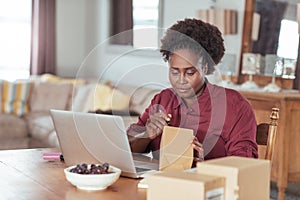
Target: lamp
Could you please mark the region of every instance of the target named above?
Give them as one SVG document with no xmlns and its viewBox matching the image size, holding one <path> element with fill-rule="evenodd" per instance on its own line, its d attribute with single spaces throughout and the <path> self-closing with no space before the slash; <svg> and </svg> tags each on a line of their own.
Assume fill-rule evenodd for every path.
<svg viewBox="0 0 300 200">
<path fill-rule="evenodd" d="M 279 68 L 279 70 L 283 68 L 283 64 L 282 59 L 281 61 L 280 59 L 276 61 L 275 66 L 272 77 L 272 79 L 271 83 L 270 83 L 263 88 L 264 91 L 269 92 L 278 92 L 282 89 L 275 83 L 276 73 L 276 72 Z"/>
<path fill-rule="evenodd" d="M 249 80 L 245 82 L 241 85 L 241 88 L 246 89 L 257 89 L 258 87 L 258 86 L 253 80 L 253 75 L 258 73 L 257 72 L 259 71 L 261 62 L 261 56 L 260 54 L 248 53 L 244 53 L 243 56 L 242 70 L 242 74 L 248 74 L 249 76 Z"/>
<path fill-rule="evenodd" d="M 211 8 L 209 9 L 201 9 L 196 11 L 196 17 L 200 19 L 205 22 L 212 24 L 218 27 L 221 32 L 226 35 L 233 34 L 237 34 L 237 14 L 238 14 L 236 10 L 228 9 L 215 8 Z"/>
</svg>

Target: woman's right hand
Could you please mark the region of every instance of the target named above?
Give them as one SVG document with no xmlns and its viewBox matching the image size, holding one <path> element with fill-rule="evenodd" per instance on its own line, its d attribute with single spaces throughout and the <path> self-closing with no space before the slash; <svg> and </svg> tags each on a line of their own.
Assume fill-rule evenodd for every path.
<svg viewBox="0 0 300 200">
<path fill-rule="evenodd" d="M 160 110 L 161 111 L 154 113 L 152 116 L 151 114 L 148 120 L 147 119 L 146 128 L 146 133 L 145 131 L 146 137 L 147 137 L 152 140 L 159 136 L 163 131 L 163 127 L 166 126 L 168 121 L 170 121 L 171 115 L 165 113 Z"/>
</svg>

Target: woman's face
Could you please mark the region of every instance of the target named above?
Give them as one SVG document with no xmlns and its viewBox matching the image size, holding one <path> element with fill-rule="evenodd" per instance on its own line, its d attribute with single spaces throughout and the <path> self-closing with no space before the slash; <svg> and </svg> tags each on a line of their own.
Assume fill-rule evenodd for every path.
<svg viewBox="0 0 300 200">
<path fill-rule="evenodd" d="M 190 50 L 186 49 L 181 49 L 175 51 L 169 59 L 169 79 L 172 86 L 176 93 L 182 98 L 186 100 L 196 97 L 200 91 L 201 87 L 204 83 L 205 79 L 205 75 L 202 70 L 202 66 L 197 66 L 198 61 L 198 57 Z"/>
</svg>

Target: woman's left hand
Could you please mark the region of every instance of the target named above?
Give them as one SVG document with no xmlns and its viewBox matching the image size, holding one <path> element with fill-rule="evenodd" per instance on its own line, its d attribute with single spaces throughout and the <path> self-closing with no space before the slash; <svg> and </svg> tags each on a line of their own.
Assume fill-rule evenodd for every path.
<svg viewBox="0 0 300 200">
<path fill-rule="evenodd" d="M 204 161 L 204 151 L 202 145 L 195 136 L 193 140 L 191 143 L 193 147 L 194 150 L 197 150 L 195 151 L 194 160 L 196 162 L 200 162 Z"/>
</svg>

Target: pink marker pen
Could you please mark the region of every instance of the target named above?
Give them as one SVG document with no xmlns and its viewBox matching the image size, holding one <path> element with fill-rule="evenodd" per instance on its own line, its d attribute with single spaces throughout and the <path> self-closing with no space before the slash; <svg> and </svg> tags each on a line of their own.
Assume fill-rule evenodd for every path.
<svg viewBox="0 0 300 200">
<path fill-rule="evenodd" d="M 63 161 L 63 157 L 61 153 L 59 152 L 51 152 L 47 153 L 43 153 L 43 159 L 46 160 L 52 161 L 59 160 Z"/>
</svg>

